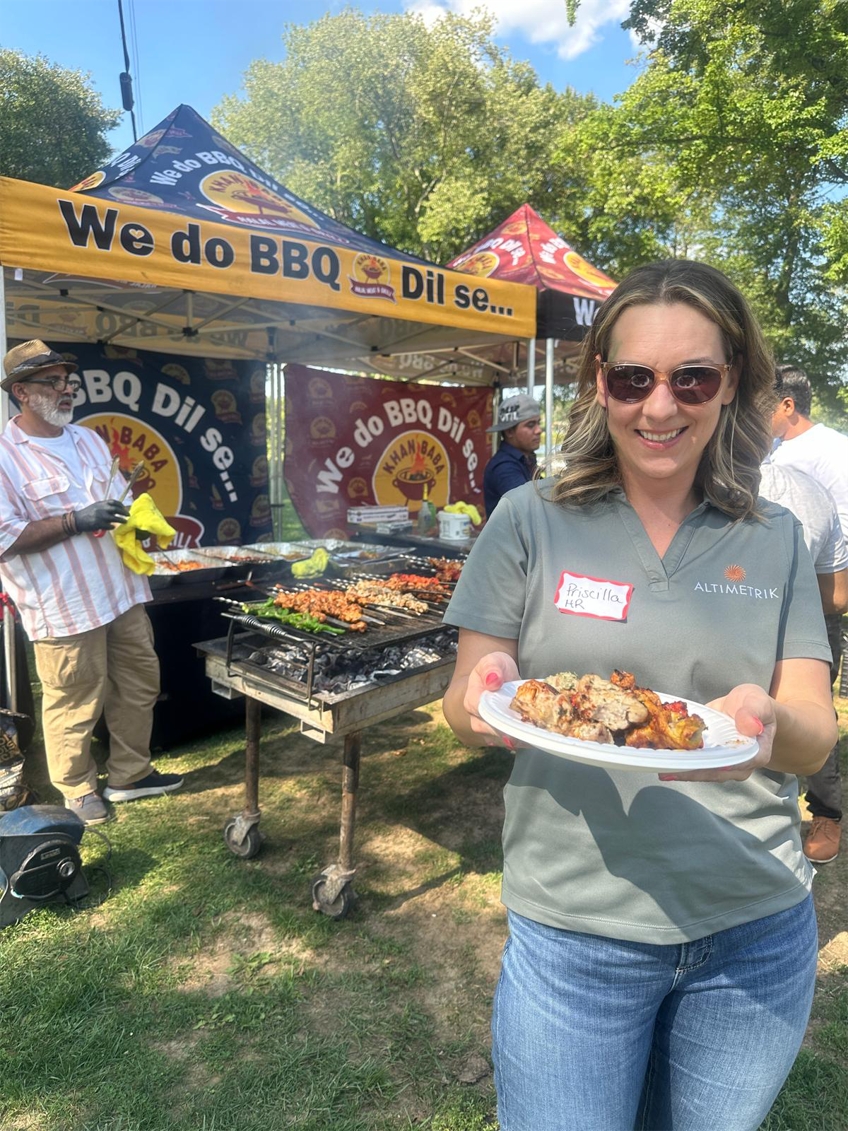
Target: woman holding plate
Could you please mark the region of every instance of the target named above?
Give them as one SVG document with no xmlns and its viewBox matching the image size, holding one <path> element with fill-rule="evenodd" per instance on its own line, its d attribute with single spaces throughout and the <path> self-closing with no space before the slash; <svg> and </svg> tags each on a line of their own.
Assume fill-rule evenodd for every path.
<svg viewBox="0 0 848 1131">
<path fill-rule="evenodd" d="M 786 510 L 758 499 L 759 465 L 769 449 L 773 362 L 744 296 L 718 271 L 698 263 L 669 260 L 635 270 L 601 306 L 584 346 L 560 476 L 517 489 L 500 503 L 468 558 L 445 619 L 461 628 L 456 672 L 444 702 L 445 717 L 467 745 L 516 744 L 483 721 L 479 702 L 511 681 L 569 671 L 607 676 L 616 668 L 634 672 L 638 684 L 724 712 L 742 737 L 757 740 L 756 753 L 741 765 L 687 770 L 685 751 L 669 773 L 586 764 L 531 744 L 518 750 L 505 794 L 503 898 L 510 922 L 493 1016 L 495 1078 L 501 1131 L 755 1131 L 791 1069 L 805 1030 L 813 993 L 817 946 L 809 867 L 800 843 L 796 776 L 816 771 L 836 738 L 828 677 L 829 654 L 815 576 L 798 521 Z"/>
</svg>

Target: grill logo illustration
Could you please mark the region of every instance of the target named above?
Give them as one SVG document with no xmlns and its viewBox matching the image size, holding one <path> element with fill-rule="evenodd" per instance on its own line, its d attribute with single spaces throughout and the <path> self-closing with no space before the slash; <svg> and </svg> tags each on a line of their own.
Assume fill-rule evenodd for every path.
<svg viewBox="0 0 848 1131">
<path fill-rule="evenodd" d="M 353 259 L 352 274 L 348 277 L 352 293 L 361 297 L 383 298 L 395 303 L 395 288 L 390 285 L 391 272 L 389 263 L 382 257 L 366 253 L 360 253 Z"/>
<path fill-rule="evenodd" d="M 180 513 L 183 500 L 183 491 L 180 465 L 171 446 L 160 433 L 149 424 L 123 414 L 97 414 L 84 418 L 81 422 L 100 436 L 108 446 L 112 455 L 119 457 L 121 473 L 127 478 L 137 462 L 144 462 L 146 472 L 134 485 L 128 503 L 143 492 L 148 492 L 162 513 L 177 532 L 171 547 L 175 549 L 200 545 L 204 532 L 204 525 L 192 516 Z M 194 469 L 188 460 L 190 480 Z"/>
<path fill-rule="evenodd" d="M 383 452 L 373 477 L 373 492 L 378 505 L 406 505 L 411 512 L 419 510 L 426 491 L 429 500 L 439 508 L 448 502 L 450 477 L 448 456 L 444 447 L 432 434 L 421 431 L 410 431 L 397 436 Z"/>
<path fill-rule="evenodd" d="M 468 259 L 458 261 L 456 267 L 466 273 L 482 277 L 488 277 L 500 266 L 500 257 L 492 251 L 481 251 L 471 255 Z"/>
<path fill-rule="evenodd" d="M 98 170 L 73 186 L 69 191 L 80 192 L 98 187 L 102 183 L 105 178 L 105 172 L 102 170 Z"/>
<path fill-rule="evenodd" d="M 261 218 L 264 226 L 316 231 L 318 227 L 314 220 L 292 202 L 248 175 L 229 169 L 211 173 L 201 181 L 200 190 L 211 205 L 211 209 L 224 219 L 233 222 L 243 221 L 245 217 Z"/>
</svg>

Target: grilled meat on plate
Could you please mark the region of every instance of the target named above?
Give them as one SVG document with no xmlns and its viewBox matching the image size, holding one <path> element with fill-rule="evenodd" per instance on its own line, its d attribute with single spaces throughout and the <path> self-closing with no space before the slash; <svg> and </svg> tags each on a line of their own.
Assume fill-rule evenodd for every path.
<svg viewBox="0 0 848 1131">
<path fill-rule="evenodd" d="M 559 673 L 542 680 L 527 680 L 520 685 L 510 705 L 524 721 L 547 730 L 577 739 L 639 748 L 692 750 L 703 748 L 704 719 L 689 713 L 683 701 L 664 704 L 652 690 L 637 687 L 633 674 L 616 670 L 609 681 L 594 674 L 585 675 L 577 679 L 573 673 Z"/>
</svg>

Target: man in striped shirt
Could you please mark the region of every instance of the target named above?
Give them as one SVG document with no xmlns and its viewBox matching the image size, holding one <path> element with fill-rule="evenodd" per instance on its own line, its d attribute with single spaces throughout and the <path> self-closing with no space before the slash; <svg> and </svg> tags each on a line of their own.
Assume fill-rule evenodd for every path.
<svg viewBox="0 0 848 1131">
<path fill-rule="evenodd" d="M 159 670 L 150 622 L 143 606 L 151 597 L 148 581 L 127 569 L 112 538 L 101 536 L 130 513 L 124 504 L 106 497 L 112 459 L 107 446 L 94 431 L 71 424 L 77 367 L 36 339 L 8 351 L 0 387 L 14 398 L 20 409 L 0 437 L 0 580 L 19 611 L 23 626 L 34 645 L 35 661 L 43 692 L 42 719 L 49 774 L 70 809 L 89 825 L 104 822 L 110 815 L 97 789 L 97 767 L 90 750 L 93 729 L 103 713 L 110 733 L 107 781 L 102 797 L 115 802 L 172 792 L 183 784 L 179 775 L 160 773 L 152 767 L 149 748 L 154 705 L 159 691 Z"/>
</svg>

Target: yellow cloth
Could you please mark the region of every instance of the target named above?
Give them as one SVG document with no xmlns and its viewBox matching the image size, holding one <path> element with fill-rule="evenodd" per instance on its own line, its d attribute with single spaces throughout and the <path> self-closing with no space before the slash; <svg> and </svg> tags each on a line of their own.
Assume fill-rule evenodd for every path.
<svg viewBox="0 0 848 1131">
<path fill-rule="evenodd" d="M 160 549 L 166 549 L 176 532 L 167 522 L 148 493 L 143 493 L 132 502 L 127 521 L 113 530 L 113 536 L 127 568 L 138 574 L 151 574 L 155 568 L 155 562 L 144 550 L 136 535 L 136 531 L 143 531 L 155 536 Z"/>
<path fill-rule="evenodd" d="M 465 514 L 470 518 L 473 525 L 479 525 L 482 520 L 480 513 L 474 505 L 460 501 L 459 502 L 447 505 L 442 509 L 448 513 Z"/>
<path fill-rule="evenodd" d="M 291 568 L 293 576 L 297 578 L 308 578 L 320 576 L 326 569 L 329 562 L 329 554 L 325 548 L 317 547 L 310 558 L 293 563 Z"/>
</svg>

